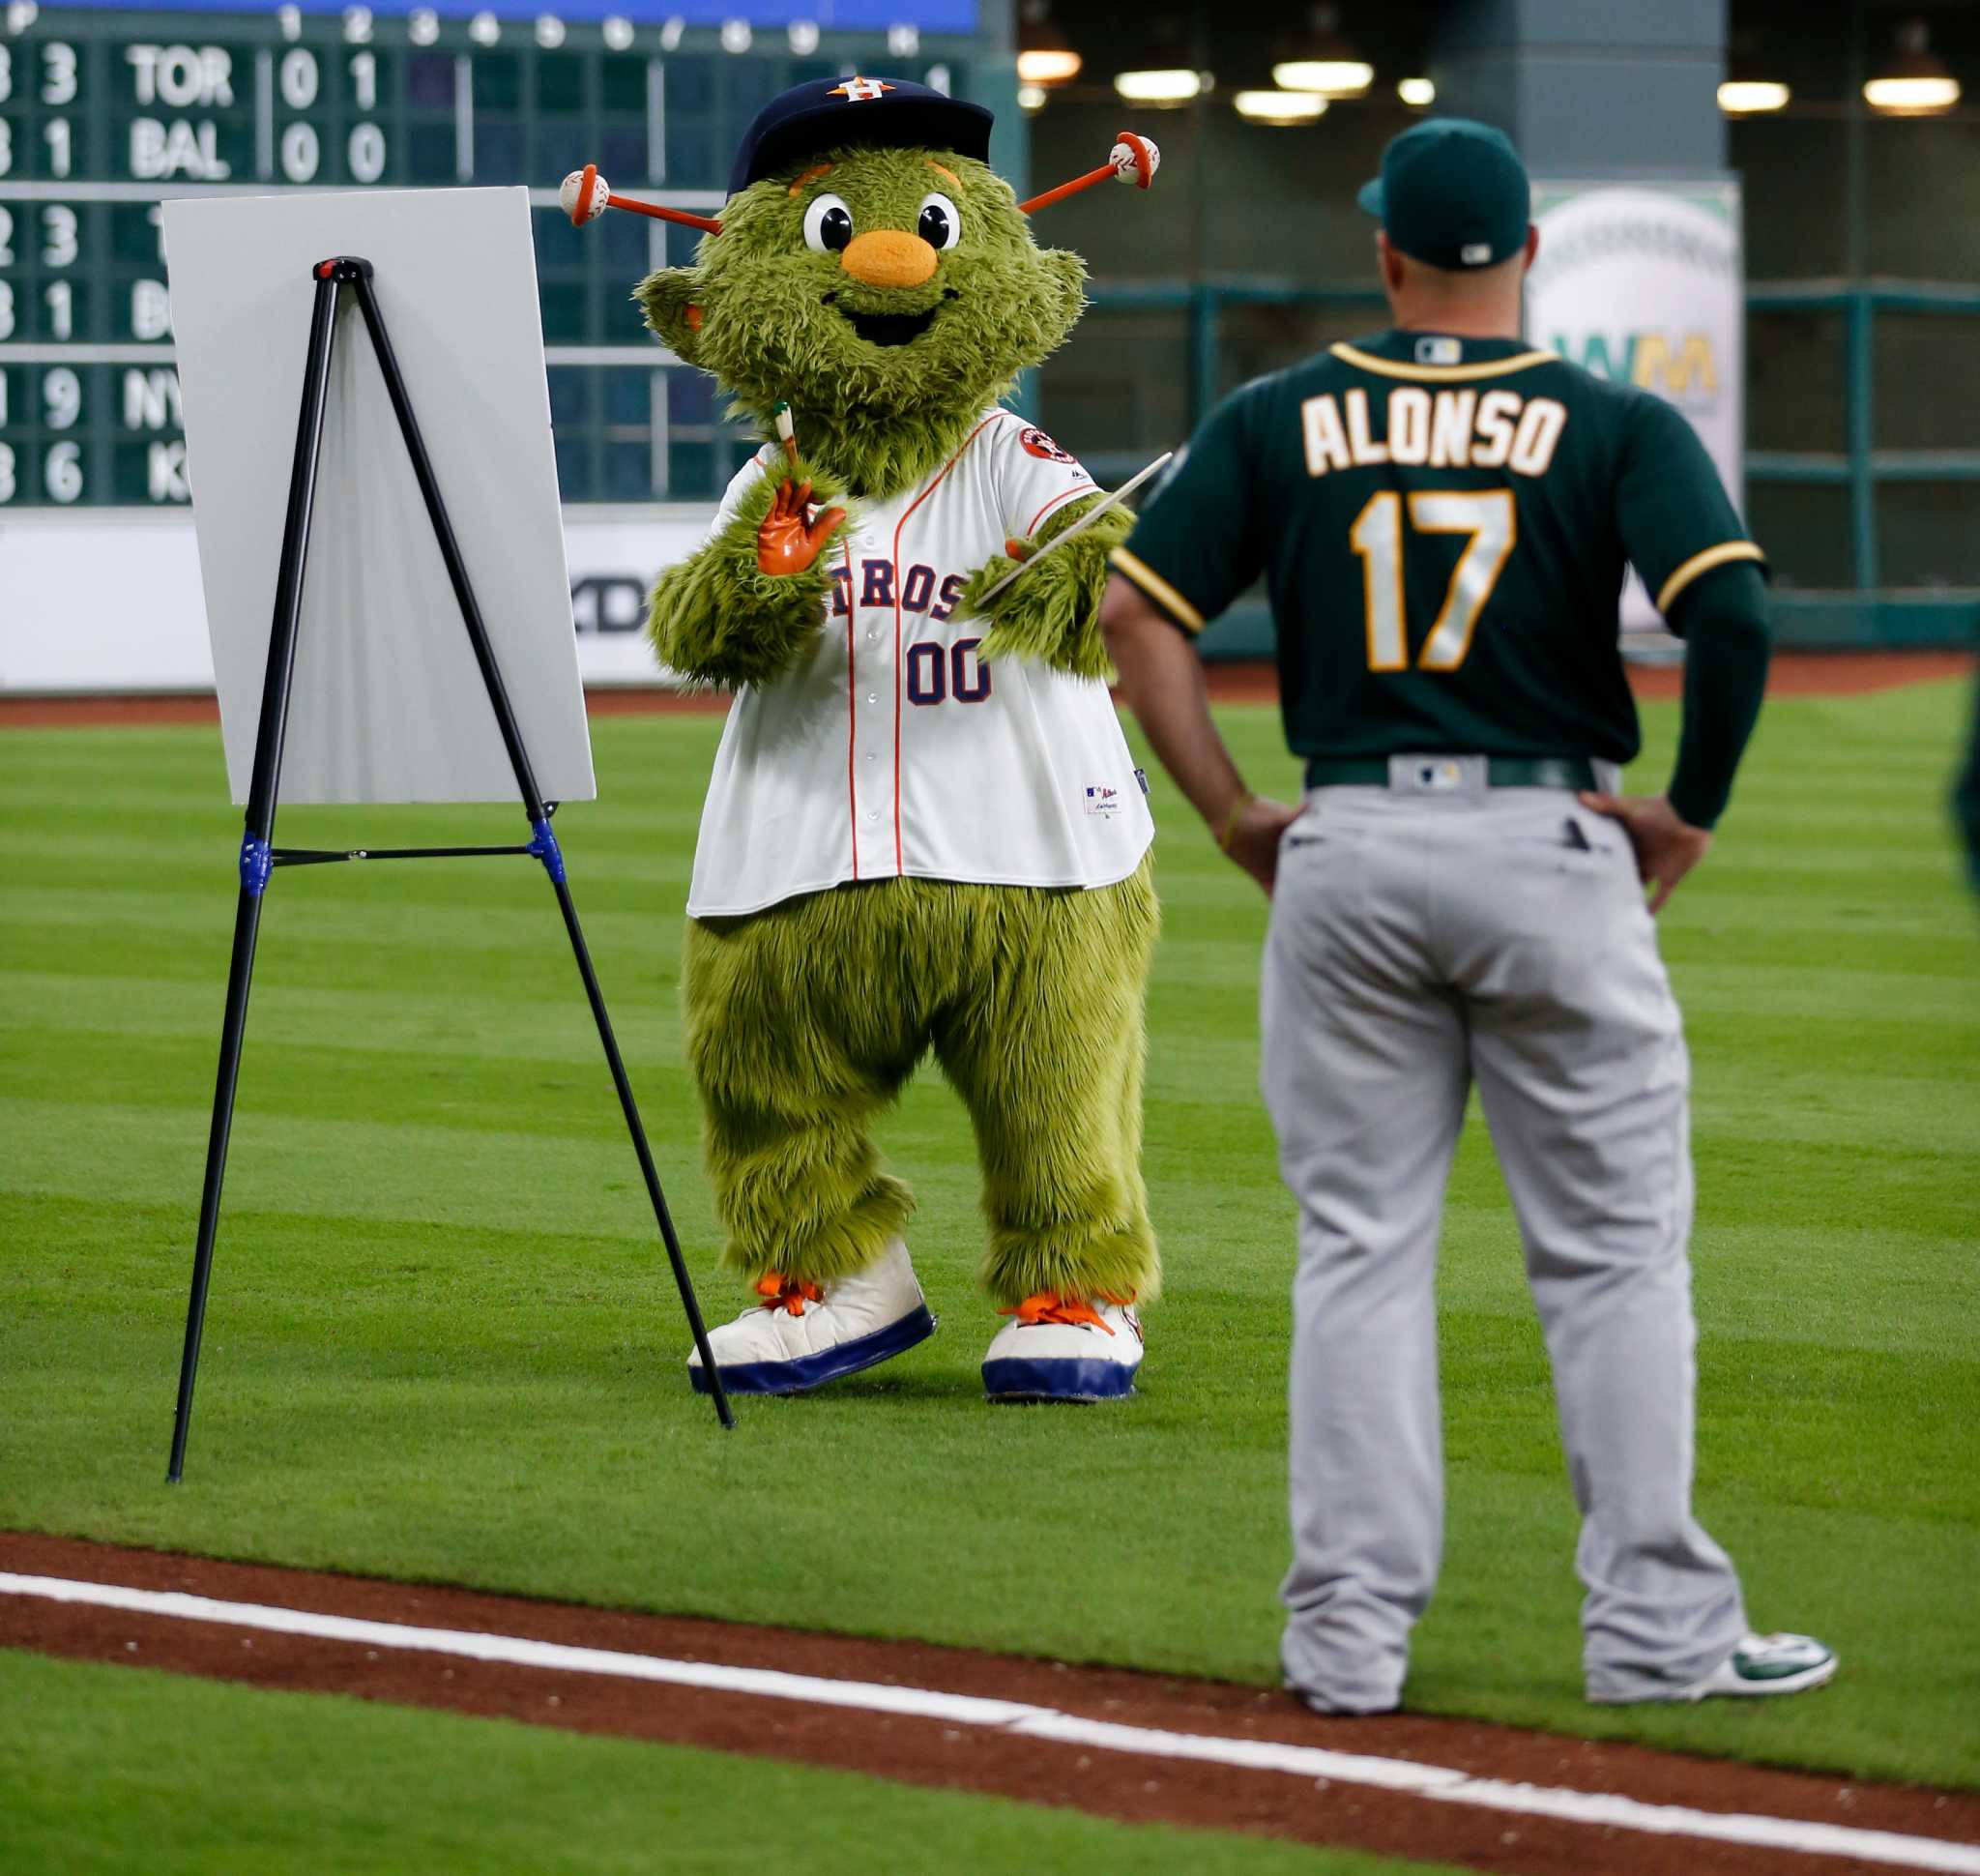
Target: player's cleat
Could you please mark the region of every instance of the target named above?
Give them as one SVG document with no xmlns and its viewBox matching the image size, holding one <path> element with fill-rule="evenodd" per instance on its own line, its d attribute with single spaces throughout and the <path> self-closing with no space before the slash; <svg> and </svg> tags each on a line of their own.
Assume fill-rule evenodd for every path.
<svg viewBox="0 0 1980 1876">
<path fill-rule="evenodd" d="M 894 1238 L 879 1260 L 861 1271 L 821 1286 L 770 1274 L 755 1286 L 763 1301 L 735 1320 L 712 1331 L 708 1339 L 727 1392 L 795 1394 L 874 1366 L 928 1338 L 937 1326 L 913 1272 L 904 1242 Z M 711 1390 L 697 1351 L 687 1358 L 690 1380 L 697 1392 Z"/>
<path fill-rule="evenodd" d="M 1699 1702 L 1712 1697 L 1754 1697 L 1791 1694 L 1822 1685 L 1836 1674 L 1839 1656 L 1824 1644 L 1807 1635 L 1779 1633 L 1746 1635 L 1719 1664 L 1698 1681 L 1665 1693 L 1631 1695 L 1603 1704 L 1626 1704 L 1637 1701 Z"/>
<path fill-rule="evenodd" d="M 1821 1685 L 1832 1678 L 1839 1664 L 1835 1652 L 1820 1642 L 1806 1635 L 1777 1632 L 1763 1635 L 1749 1633 L 1716 1668 L 1674 1697 L 1691 1703 L 1717 1696 L 1752 1697 L 1793 1693 Z"/>
<path fill-rule="evenodd" d="M 1040 1291 L 1006 1312 L 1013 1317 L 995 1336 L 981 1364 L 985 1392 L 992 1401 L 1098 1401 L 1122 1397 L 1133 1392 L 1133 1379 L 1145 1353 L 1142 1326 L 1127 1301 L 1099 1297 L 1089 1303 Z"/>
</svg>

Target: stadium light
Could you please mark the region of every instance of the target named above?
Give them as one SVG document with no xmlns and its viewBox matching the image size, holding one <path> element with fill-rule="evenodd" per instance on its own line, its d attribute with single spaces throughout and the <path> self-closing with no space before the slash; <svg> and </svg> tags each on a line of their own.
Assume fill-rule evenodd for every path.
<svg viewBox="0 0 1980 1876">
<path fill-rule="evenodd" d="M 1400 102 L 1412 108 L 1426 108 L 1435 103 L 1436 89 L 1433 81 L 1426 77 L 1404 77 L 1397 84 L 1397 94 Z"/>
<path fill-rule="evenodd" d="M 731 17 L 723 20 L 719 30 L 719 41 L 723 49 L 733 54 L 742 54 L 749 50 L 753 41 L 753 31 L 749 20 L 742 17 Z"/>
<path fill-rule="evenodd" d="M 619 15 L 609 15 L 602 21 L 601 30 L 603 41 L 608 49 L 616 51 L 626 51 L 631 48 L 635 40 L 635 30 L 630 20 Z"/>
<path fill-rule="evenodd" d="M 1021 84 L 1035 87 L 1050 87 L 1069 82 L 1078 75 L 1084 62 L 1062 28 L 1049 15 L 1047 0 L 1025 0 L 1020 24 L 1017 74 Z"/>
<path fill-rule="evenodd" d="M 468 29 L 470 39 L 477 44 L 483 46 L 493 46 L 499 42 L 501 35 L 500 21 L 493 13 L 484 11 L 475 15 L 470 21 Z"/>
<path fill-rule="evenodd" d="M 432 8 L 421 7 L 412 10 L 408 16 L 408 37 L 415 46 L 431 46 L 439 39 L 439 20 L 437 13 Z"/>
<path fill-rule="evenodd" d="M 806 58 L 816 51 L 821 38 L 821 30 L 816 20 L 793 19 L 787 27 L 787 38 L 792 53 Z"/>
<path fill-rule="evenodd" d="M 1717 102 L 1722 112 L 1729 116 L 1744 116 L 1778 111 L 1789 103 L 1791 94 L 1789 85 L 1775 81 L 1738 79 L 1725 81 L 1718 87 Z"/>
<path fill-rule="evenodd" d="M 1864 83 L 1863 96 L 1872 108 L 1881 114 L 1897 116 L 1924 116 L 1944 114 L 1959 103 L 1962 87 L 1943 60 L 1930 49 L 1927 27 L 1922 20 L 1912 19 L 1898 28 L 1895 57 L 1883 70 Z"/>
<path fill-rule="evenodd" d="M 1238 91 L 1233 102 L 1238 114 L 1249 121 L 1267 125 L 1290 126 L 1313 123 L 1325 113 L 1329 103 L 1325 97 L 1309 92 L 1260 89 Z"/>
<path fill-rule="evenodd" d="M 535 22 L 535 35 L 538 45 L 544 49 L 554 49 L 563 44 L 567 36 L 567 30 L 561 18 L 549 14 L 539 15 Z"/>
<path fill-rule="evenodd" d="M 1118 73 L 1114 80 L 1115 89 L 1123 100 L 1156 106 L 1174 106 L 1185 103 L 1210 89 L 1213 81 L 1209 74 L 1180 68 L 1127 71 Z"/>
<path fill-rule="evenodd" d="M 1275 84 L 1286 91 L 1314 93 L 1330 98 L 1355 98 L 1366 93 L 1374 81 L 1374 69 L 1339 31 L 1337 7 L 1325 5 L 1312 9 L 1313 35 L 1290 57 L 1273 64 L 1271 74 Z"/>
</svg>

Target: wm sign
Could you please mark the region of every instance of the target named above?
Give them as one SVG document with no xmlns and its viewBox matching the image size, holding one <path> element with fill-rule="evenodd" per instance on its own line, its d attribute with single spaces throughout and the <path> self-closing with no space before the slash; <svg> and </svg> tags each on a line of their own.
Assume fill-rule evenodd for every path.
<svg viewBox="0 0 1980 1876">
<path fill-rule="evenodd" d="M 1598 332 L 1586 335 L 1579 350 L 1566 336 L 1557 336 L 1552 346 L 1557 353 L 1600 378 L 1632 384 L 1674 399 L 1691 392 L 1708 396 L 1718 393 L 1721 378 L 1710 336 L 1699 331 L 1677 337 L 1660 332 L 1627 335 L 1612 340 L 1612 336 Z"/>
</svg>

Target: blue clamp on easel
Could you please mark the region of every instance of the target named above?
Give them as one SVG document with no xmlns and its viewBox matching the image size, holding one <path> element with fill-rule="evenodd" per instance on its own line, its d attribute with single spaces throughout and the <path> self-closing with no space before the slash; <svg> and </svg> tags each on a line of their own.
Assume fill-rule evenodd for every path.
<svg viewBox="0 0 1980 1876">
<path fill-rule="evenodd" d="M 558 842 L 547 817 L 532 822 L 533 838 L 525 850 L 542 863 L 552 881 L 560 885 L 566 882 L 566 868 Z"/>
<path fill-rule="evenodd" d="M 239 861 L 239 871 L 243 890 L 251 896 L 260 897 L 268 884 L 274 865 L 271 843 L 250 834 L 244 835 Z"/>
</svg>

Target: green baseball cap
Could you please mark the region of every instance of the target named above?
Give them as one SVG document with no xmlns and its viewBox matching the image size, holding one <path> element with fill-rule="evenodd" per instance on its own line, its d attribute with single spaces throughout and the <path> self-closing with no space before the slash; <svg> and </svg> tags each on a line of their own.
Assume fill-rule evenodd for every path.
<svg viewBox="0 0 1980 1876">
<path fill-rule="evenodd" d="M 1526 168 L 1508 137 L 1481 122 L 1437 117 L 1393 137 L 1383 152 L 1380 177 L 1363 186 L 1356 198 L 1360 208 L 1379 218 L 1392 246 L 1406 255 L 1444 271 L 1466 271 L 1490 266 L 1513 256 L 1526 242 L 1530 216 L 1530 188 Z"/>
</svg>

